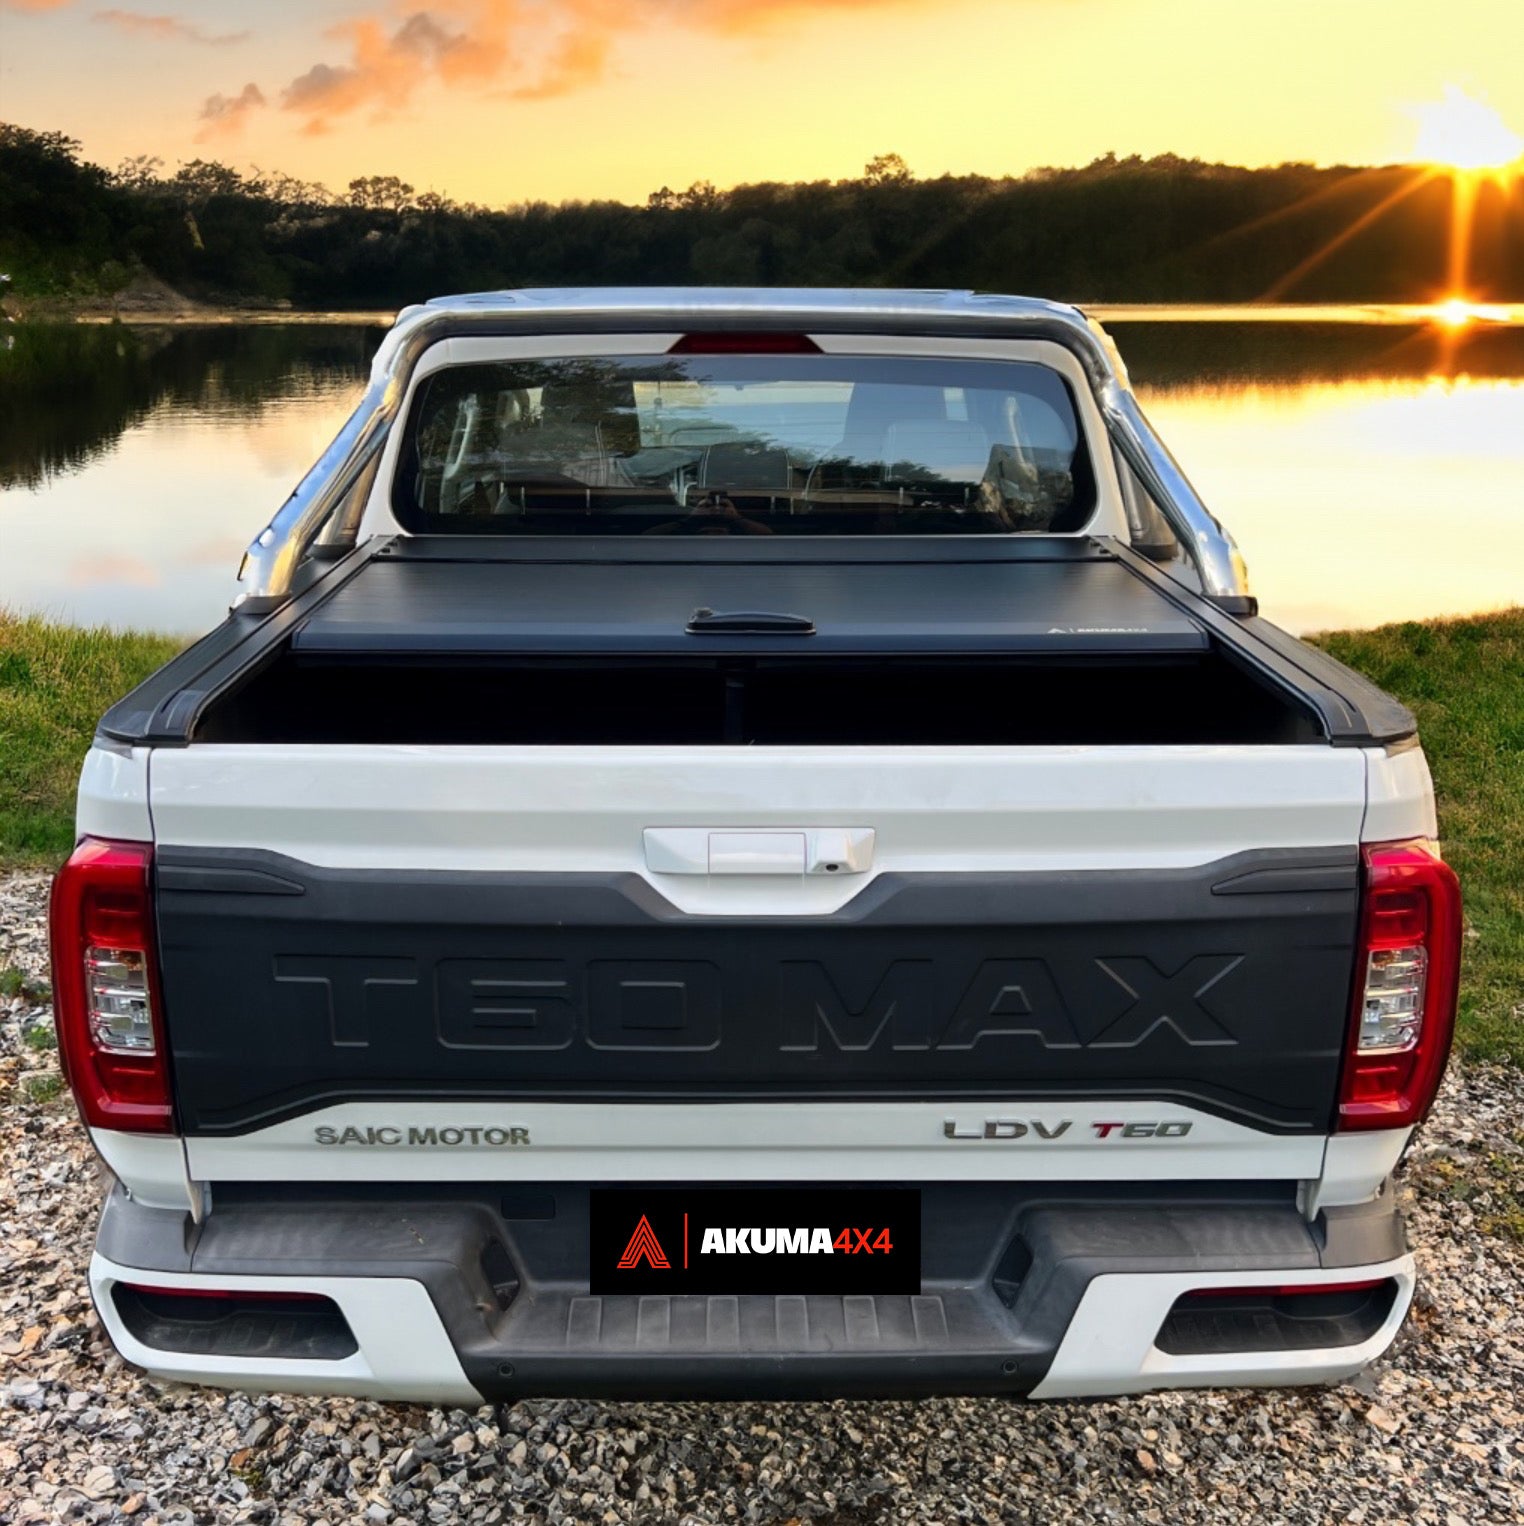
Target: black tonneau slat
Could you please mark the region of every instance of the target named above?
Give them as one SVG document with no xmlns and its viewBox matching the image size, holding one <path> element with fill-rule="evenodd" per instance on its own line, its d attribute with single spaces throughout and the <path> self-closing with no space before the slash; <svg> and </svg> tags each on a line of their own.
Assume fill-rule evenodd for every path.
<svg viewBox="0 0 1524 1526">
<path fill-rule="evenodd" d="M 895 564 L 1081 563 L 1115 559 L 1099 540 L 1081 536 L 993 535 L 974 536 L 868 535 L 748 538 L 714 537 L 616 537 L 581 535 L 540 535 L 516 537 L 451 533 L 447 535 L 406 535 L 387 540 L 375 554 L 386 559 L 410 562 L 596 563 L 610 565 L 662 563 L 840 566 Z"/>
<path fill-rule="evenodd" d="M 499 561 L 424 563 L 378 558 L 306 621 L 291 643 L 298 654 L 472 654 L 531 653 L 635 655 L 789 652 L 878 654 L 1054 652 L 1117 653 L 1202 652 L 1210 645 L 1199 623 L 1114 562 L 986 562 L 935 565 L 696 564 L 686 560 L 639 568 L 612 563 L 525 564 Z M 696 634 L 690 627 L 696 609 L 786 611 L 814 625 L 814 634 L 737 629 Z"/>
</svg>

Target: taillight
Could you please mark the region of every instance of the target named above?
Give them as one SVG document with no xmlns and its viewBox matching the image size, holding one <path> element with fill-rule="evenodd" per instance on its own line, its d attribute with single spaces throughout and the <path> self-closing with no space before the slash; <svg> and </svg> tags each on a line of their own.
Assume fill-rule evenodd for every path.
<svg viewBox="0 0 1524 1526">
<path fill-rule="evenodd" d="M 152 848 L 150 844 L 84 838 L 55 878 L 50 923 L 56 1022 L 63 1067 L 85 1122 L 92 1127 L 146 1133 L 172 1132 L 171 1098 L 163 1036 L 151 893 Z"/>
<path fill-rule="evenodd" d="M 1340 1090 L 1338 1130 L 1408 1127 L 1424 1118 L 1437 1091 L 1452 1040 L 1456 1007 L 1462 927 L 1459 883 L 1432 842 L 1419 840 L 1366 846 L 1353 1010 Z"/>
</svg>

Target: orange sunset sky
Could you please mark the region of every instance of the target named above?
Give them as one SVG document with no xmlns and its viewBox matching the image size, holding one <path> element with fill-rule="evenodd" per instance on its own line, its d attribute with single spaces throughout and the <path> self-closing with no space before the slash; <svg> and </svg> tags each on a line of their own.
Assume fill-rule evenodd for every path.
<svg viewBox="0 0 1524 1526">
<path fill-rule="evenodd" d="M 640 202 L 657 185 L 851 177 L 874 153 L 899 151 L 917 173 L 1019 173 L 1038 164 L 1081 164 L 1103 153 L 1174 153 L 1241 163 L 1381 163 L 1445 153 L 1457 130 L 1456 91 L 1471 99 L 1458 127 L 1481 161 L 1514 158 L 1524 142 L 1524 0 L 967 0 L 428 0 L 360 0 L 181 0 L 0 0 L 0 119 L 77 136 L 87 156 L 112 167 L 130 154 L 160 155 L 168 165 L 203 156 L 341 185 L 359 174 L 396 173 L 419 188 L 486 203 L 609 197 Z"/>
</svg>

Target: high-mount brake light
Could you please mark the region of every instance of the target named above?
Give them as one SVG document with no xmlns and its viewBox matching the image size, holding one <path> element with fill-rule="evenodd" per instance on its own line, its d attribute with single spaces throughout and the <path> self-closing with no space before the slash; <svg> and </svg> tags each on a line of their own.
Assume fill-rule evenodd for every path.
<svg viewBox="0 0 1524 1526">
<path fill-rule="evenodd" d="M 1455 873 L 1440 859 L 1436 845 L 1424 839 L 1366 846 L 1353 1006 L 1340 1089 L 1338 1131 L 1409 1127 L 1425 1117 L 1439 1085 L 1454 1031 L 1462 928 L 1460 888 Z"/>
<path fill-rule="evenodd" d="M 142 1133 L 171 1133 L 173 1125 L 169 1079 L 163 1039 L 151 886 L 152 848 L 148 843 L 104 840 L 84 837 L 54 880 L 50 919 L 56 1021 L 62 1064 L 85 1122 L 92 1127 Z"/>
<path fill-rule="evenodd" d="M 725 331 L 703 331 L 685 334 L 670 347 L 668 354 L 820 354 L 819 345 L 806 333 L 765 331 L 755 332 Z"/>
</svg>

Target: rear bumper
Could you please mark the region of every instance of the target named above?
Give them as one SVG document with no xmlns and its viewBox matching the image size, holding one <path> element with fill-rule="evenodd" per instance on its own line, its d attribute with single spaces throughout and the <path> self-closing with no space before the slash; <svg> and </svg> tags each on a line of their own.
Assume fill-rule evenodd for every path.
<svg viewBox="0 0 1524 1526">
<path fill-rule="evenodd" d="M 587 1188 L 558 1185 L 499 1198 L 457 1190 L 324 1198 L 273 1191 L 222 1198 L 201 1227 L 177 1212 L 141 1207 L 117 1189 L 107 1201 L 89 1281 L 101 1318 L 122 1356 L 162 1378 L 253 1390 L 329 1393 L 466 1406 L 523 1396 L 819 1398 L 960 1393 L 1076 1399 L 1160 1388 L 1315 1383 L 1351 1376 L 1390 1344 L 1409 1308 L 1415 1277 L 1389 1196 L 1306 1223 L 1288 1200 L 1210 1197 L 1191 1189 L 1141 1202 L 1073 1188 L 1063 1197 L 1019 1185 L 941 1184 L 923 1190 L 923 1287 L 919 1296 L 590 1296 L 587 1278 Z M 328 1359 L 283 1353 L 280 1318 L 224 1325 L 216 1342 L 124 1317 L 133 1296 L 118 1284 L 164 1290 L 311 1293 L 331 1299 L 353 1334 L 352 1349 Z M 1340 1326 L 1312 1321 L 1277 1335 L 1269 1322 L 1211 1320 L 1194 1353 L 1160 1337 L 1178 1297 L 1203 1288 L 1313 1287 L 1383 1279 L 1380 1303 Z"/>
</svg>

